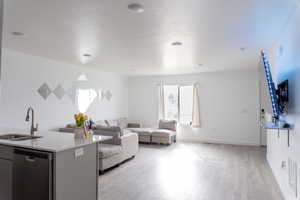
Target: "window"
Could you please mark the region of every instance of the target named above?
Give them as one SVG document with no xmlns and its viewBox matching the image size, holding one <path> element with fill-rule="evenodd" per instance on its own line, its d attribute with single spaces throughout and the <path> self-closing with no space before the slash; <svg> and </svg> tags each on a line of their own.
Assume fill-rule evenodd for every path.
<svg viewBox="0 0 300 200">
<path fill-rule="evenodd" d="M 164 100 L 165 114 L 165 118 L 169 120 L 176 120 L 181 123 L 184 124 L 190 124 L 192 120 L 192 115 L 193 93 L 193 86 L 187 86 L 169 85 L 165 85 L 164 88 Z"/>
<path fill-rule="evenodd" d="M 180 88 L 180 107 L 179 105 L 180 111 L 180 123 L 187 124 L 191 124 L 192 120 L 193 99 L 193 86 L 183 86 L 181 87 Z"/>
<path fill-rule="evenodd" d="M 178 102 L 178 86 L 175 86 L 167 85 L 165 86 L 164 87 L 164 100 L 165 106 L 165 118 L 169 120 L 177 120 L 179 116 L 178 113 L 179 113 Z"/>
</svg>

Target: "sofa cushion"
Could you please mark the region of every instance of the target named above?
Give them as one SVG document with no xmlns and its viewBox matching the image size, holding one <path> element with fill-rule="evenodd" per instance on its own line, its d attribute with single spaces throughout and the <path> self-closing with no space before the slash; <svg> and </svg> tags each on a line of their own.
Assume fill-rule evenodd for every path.
<svg viewBox="0 0 300 200">
<path fill-rule="evenodd" d="M 160 120 L 159 123 L 159 129 L 165 129 L 169 130 L 176 131 L 177 127 L 177 123 L 176 120 Z"/>
<path fill-rule="evenodd" d="M 98 120 L 100 121 L 95 121 L 95 125 L 98 126 L 96 125 L 103 126 L 108 126 L 108 122 L 107 124 L 106 120 Z"/>
<path fill-rule="evenodd" d="M 118 120 L 106 120 L 106 121 L 109 127 L 110 126 L 118 126 Z"/>
<path fill-rule="evenodd" d="M 150 128 L 128 128 L 126 129 L 132 131 L 130 132 L 134 132 L 136 133 L 140 136 L 151 136 L 152 133 L 154 129 Z"/>
<path fill-rule="evenodd" d="M 175 133 L 177 132 L 169 130 L 165 129 L 156 129 L 158 130 L 154 130 L 152 133 L 152 137 L 170 137 L 177 134 Z"/>
<path fill-rule="evenodd" d="M 127 123 L 128 125 L 127 118 L 121 118 L 117 120 L 118 126 L 122 129 L 128 128 L 127 127 Z"/>
<path fill-rule="evenodd" d="M 96 125 L 95 128 L 97 130 L 102 130 L 114 132 L 119 132 L 120 134 L 121 130 L 120 127 L 116 126 L 108 126 Z"/>
<path fill-rule="evenodd" d="M 116 145 L 106 144 L 101 143 L 99 146 L 99 150 L 98 148 L 99 153 L 99 157 L 102 159 L 114 156 L 115 155 L 120 154 L 122 151 L 122 147 L 120 145 Z"/>
</svg>

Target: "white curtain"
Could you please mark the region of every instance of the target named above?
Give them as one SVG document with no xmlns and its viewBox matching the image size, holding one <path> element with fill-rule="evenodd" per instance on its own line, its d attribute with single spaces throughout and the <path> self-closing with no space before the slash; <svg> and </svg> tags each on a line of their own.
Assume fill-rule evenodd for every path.
<svg viewBox="0 0 300 200">
<path fill-rule="evenodd" d="M 165 118 L 165 110 L 164 95 L 164 86 L 162 82 L 159 87 L 159 116 L 158 116 L 160 121 L 160 119 L 163 119 Z"/>
<path fill-rule="evenodd" d="M 192 127 L 195 128 L 200 128 L 200 111 L 199 98 L 197 85 L 195 84 L 193 88 L 193 102 L 192 119 Z"/>
</svg>

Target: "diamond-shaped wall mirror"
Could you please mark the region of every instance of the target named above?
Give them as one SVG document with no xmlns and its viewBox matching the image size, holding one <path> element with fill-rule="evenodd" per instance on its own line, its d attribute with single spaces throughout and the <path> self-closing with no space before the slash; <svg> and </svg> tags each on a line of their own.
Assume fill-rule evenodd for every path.
<svg viewBox="0 0 300 200">
<path fill-rule="evenodd" d="M 110 101 L 112 97 L 112 93 L 108 90 L 106 93 L 106 95 L 105 95 L 107 100 Z"/>
<path fill-rule="evenodd" d="M 55 96 L 59 99 L 62 99 L 65 94 L 65 90 L 63 89 L 61 85 L 58 85 L 54 90 L 53 92 Z"/>
<path fill-rule="evenodd" d="M 51 90 L 49 86 L 47 85 L 49 84 L 44 83 L 37 91 L 44 100 L 46 100 L 51 93 Z"/>
</svg>

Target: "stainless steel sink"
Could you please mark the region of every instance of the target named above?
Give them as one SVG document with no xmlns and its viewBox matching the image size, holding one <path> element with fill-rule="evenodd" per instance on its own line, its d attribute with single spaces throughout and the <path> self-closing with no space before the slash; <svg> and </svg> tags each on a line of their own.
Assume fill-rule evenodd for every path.
<svg viewBox="0 0 300 200">
<path fill-rule="evenodd" d="M 41 136 L 34 136 L 22 134 L 7 134 L 3 135 L 0 135 L 0 140 L 6 140 L 17 141 L 28 140 L 41 138 Z"/>
</svg>

